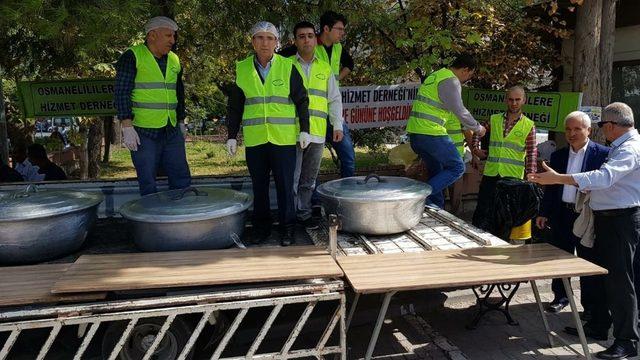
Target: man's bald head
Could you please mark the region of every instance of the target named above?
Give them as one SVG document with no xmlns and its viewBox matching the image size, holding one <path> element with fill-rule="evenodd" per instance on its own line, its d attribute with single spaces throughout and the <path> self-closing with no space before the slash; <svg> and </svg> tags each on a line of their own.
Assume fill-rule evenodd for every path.
<svg viewBox="0 0 640 360">
<path fill-rule="evenodd" d="M 526 93 L 525 88 L 519 85 L 515 85 L 507 89 L 507 95 L 509 95 L 511 93 L 518 93 L 524 95 L 522 96 L 526 96 Z"/>
<path fill-rule="evenodd" d="M 516 115 L 522 113 L 522 108 L 526 102 L 526 94 L 525 89 L 521 86 L 517 85 L 511 87 L 507 89 L 505 100 L 508 108 L 508 113 Z"/>
</svg>

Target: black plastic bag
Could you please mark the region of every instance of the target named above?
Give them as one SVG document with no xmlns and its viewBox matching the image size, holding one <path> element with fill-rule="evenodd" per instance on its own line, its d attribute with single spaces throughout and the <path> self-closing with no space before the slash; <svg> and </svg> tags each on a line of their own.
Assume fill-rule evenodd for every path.
<svg viewBox="0 0 640 360">
<path fill-rule="evenodd" d="M 522 180 L 511 178 L 505 178 L 499 180 L 496 185 L 493 214 L 492 229 L 491 233 L 499 237 L 504 240 L 509 240 L 510 233 L 512 228 L 522 225 L 534 217 L 538 212 L 543 195 L 542 190 L 538 185 Z"/>
</svg>

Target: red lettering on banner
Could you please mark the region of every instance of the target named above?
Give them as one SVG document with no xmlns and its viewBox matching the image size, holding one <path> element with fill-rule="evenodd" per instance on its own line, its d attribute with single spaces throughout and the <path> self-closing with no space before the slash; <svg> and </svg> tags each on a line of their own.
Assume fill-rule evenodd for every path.
<svg viewBox="0 0 640 360">
<path fill-rule="evenodd" d="M 376 113 L 377 108 L 355 108 L 350 110 L 350 123 L 367 123 L 376 121 Z"/>
</svg>

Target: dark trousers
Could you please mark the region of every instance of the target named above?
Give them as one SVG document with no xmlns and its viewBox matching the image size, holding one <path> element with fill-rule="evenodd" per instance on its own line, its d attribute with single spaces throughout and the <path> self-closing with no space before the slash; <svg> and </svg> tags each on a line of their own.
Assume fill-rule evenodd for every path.
<svg viewBox="0 0 640 360">
<path fill-rule="evenodd" d="M 609 272 L 604 278 L 605 288 L 604 297 L 598 299 L 600 303 L 605 302 L 607 306 L 599 306 L 594 309 L 593 316 L 594 325 L 606 330 L 613 323 L 613 334 L 617 341 L 638 341 L 638 312 L 634 280 L 634 264 L 636 248 L 640 231 L 640 212 L 639 208 L 609 211 L 605 213 L 594 211 L 595 221 L 594 226 L 596 235 L 594 249 L 598 265 L 605 267 Z"/>
<path fill-rule="evenodd" d="M 167 176 L 170 189 L 181 189 L 190 186 L 191 182 L 191 176 L 186 157 L 185 144 L 184 138 L 179 129 L 170 129 L 166 126 L 165 128 L 150 132 L 142 130 L 138 131 L 140 142 L 137 151 L 131 151 L 131 156 L 137 175 L 140 193 L 142 196 L 157 192 L 156 181 L 156 176 L 159 168 L 161 167 Z"/>
<path fill-rule="evenodd" d="M 499 176 L 488 176 L 485 175 L 481 178 L 481 182 L 479 186 L 478 196 L 476 208 L 473 215 L 472 224 L 477 227 L 486 231 L 492 231 L 493 227 L 492 223 L 493 215 L 494 202 L 497 182 L 502 178 Z"/>
<path fill-rule="evenodd" d="M 573 225 L 579 214 L 562 204 L 554 215 L 550 220 L 551 230 L 552 236 L 550 240 L 550 244 L 572 254 L 576 252 L 579 257 L 591 262 L 596 262 L 593 248 L 589 248 L 585 247 L 580 244 L 580 239 L 573 234 Z M 598 292 L 602 293 L 604 289 L 603 277 L 599 276 L 580 277 L 581 303 L 584 309 L 589 311 L 593 310 L 593 304 Z M 552 290 L 556 299 L 568 298 L 561 279 L 554 279 L 552 282 Z"/>
<path fill-rule="evenodd" d="M 253 207 L 253 223 L 257 226 L 271 226 L 269 191 L 270 174 L 273 173 L 277 193 L 278 215 L 279 222 L 282 227 L 295 226 L 295 211 L 293 187 L 296 158 L 296 145 L 280 146 L 269 143 L 246 148 L 246 160 L 252 182 L 254 200 Z"/>
</svg>

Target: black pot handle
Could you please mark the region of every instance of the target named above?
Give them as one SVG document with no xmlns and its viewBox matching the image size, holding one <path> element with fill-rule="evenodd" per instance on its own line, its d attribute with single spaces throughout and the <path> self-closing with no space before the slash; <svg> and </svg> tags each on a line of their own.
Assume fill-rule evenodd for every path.
<svg viewBox="0 0 640 360">
<path fill-rule="evenodd" d="M 372 178 L 374 178 L 380 183 L 382 183 L 386 181 L 379 176 L 379 175 L 372 173 L 368 175 L 367 175 L 363 181 L 359 181 L 358 184 L 365 184 L 369 182 Z"/>
<path fill-rule="evenodd" d="M 174 200 L 178 200 L 182 199 L 185 195 L 185 194 L 189 192 L 193 192 L 196 196 L 208 196 L 208 193 L 200 191 L 196 188 L 191 186 L 181 190 L 181 191 L 170 199 Z"/>
</svg>

